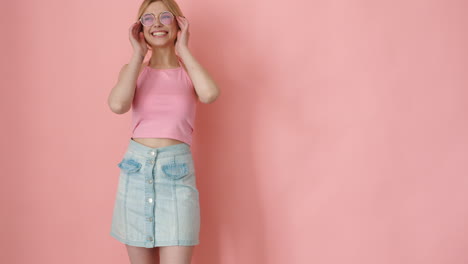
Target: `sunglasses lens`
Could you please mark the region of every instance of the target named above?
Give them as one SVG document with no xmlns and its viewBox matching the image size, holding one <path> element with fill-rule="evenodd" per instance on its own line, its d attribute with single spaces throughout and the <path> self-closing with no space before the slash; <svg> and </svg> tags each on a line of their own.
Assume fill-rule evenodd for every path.
<svg viewBox="0 0 468 264">
<path fill-rule="evenodd" d="M 160 16 L 160 20 L 162 24 L 168 25 L 172 23 L 174 18 L 172 14 L 173 13 L 167 12 L 163 12 Z"/>
<path fill-rule="evenodd" d="M 143 25 L 146 26 L 151 26 L 154 22 L 154 16 L 150 14 L 145 14 L 147 15 L 144 15 L 141 19 Z"/>
</svg>

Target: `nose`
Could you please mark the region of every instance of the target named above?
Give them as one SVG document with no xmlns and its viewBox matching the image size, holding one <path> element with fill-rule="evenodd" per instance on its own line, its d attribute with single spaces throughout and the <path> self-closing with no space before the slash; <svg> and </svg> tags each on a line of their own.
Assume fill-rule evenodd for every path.
<svg viewBox="0 0 468 264">
<path fill-rule="evenodd" d="M 159 27 L 163 25 L 159 19 L 157 17 L 154 21 L 153 26 Z"/>
</svg>

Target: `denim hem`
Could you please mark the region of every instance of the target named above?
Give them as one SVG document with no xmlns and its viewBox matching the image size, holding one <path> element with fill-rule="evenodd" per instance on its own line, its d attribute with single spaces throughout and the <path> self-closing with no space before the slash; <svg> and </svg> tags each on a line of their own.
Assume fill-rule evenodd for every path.
<svg viewBox="0 0 468 264">
<path fill-rule="evenodd" d="M 164 246 L 194 246 L 199 244 L 199 240 L 178 240 L 160 241 L 153 243 L 137 241 L 131 241 L 123 239 L 122 238 L 111 231 L 109 234 L 116 239 L 122 243 L 132 246 L 144 247 L 149 248 Z M 153 244 L 151 245 L 148 244 Z"/>
</svg>

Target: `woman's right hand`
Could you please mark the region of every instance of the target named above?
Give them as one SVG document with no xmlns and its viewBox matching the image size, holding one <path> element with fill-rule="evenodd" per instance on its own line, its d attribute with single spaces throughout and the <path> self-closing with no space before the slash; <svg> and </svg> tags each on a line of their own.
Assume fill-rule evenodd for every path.
<svg viewBox="0 0 468 264">
<path fill-rule="evenodd" d="M 144 58 L 148 50 L 148 47 L 145 39 L 144 34 L 141 29 L 142 29 L 143 25 L 138 21 L 134 23 L 133 23 L 129 30 L 129 38 L 133 48 L 135 54 L 138 54 Z"/>
</svg>

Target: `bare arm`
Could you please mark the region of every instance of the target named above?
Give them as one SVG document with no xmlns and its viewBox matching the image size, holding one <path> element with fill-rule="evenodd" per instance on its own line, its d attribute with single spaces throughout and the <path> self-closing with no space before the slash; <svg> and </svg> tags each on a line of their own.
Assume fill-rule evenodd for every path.
<svg viewBox="0 0 468 264">
<path fill-rule="evenodd" d="M 196 92 L 198 96 L 200 101 L 207 104 L 215 101 L 220 94 L 220 90 L 215 82 L 208 72 L 196 59 L 191 53 L 188 49 L 184 49 L 179 54 L 182 60 L 186 67 L 186 69 L 193 83 Z"/>
<path fill-rule="evenodd" d="M 132 103 L 136 87 L 136 83 L 144 57 L 138 54 L 134 54 L 131 59 L 129 63 L 124 65 L 120 71 L 117 84 L 113 87 L 108 97 L 108 105 L 112 112 L 119 114 L 123 114 L 130 110 Z"/>
</svg>

